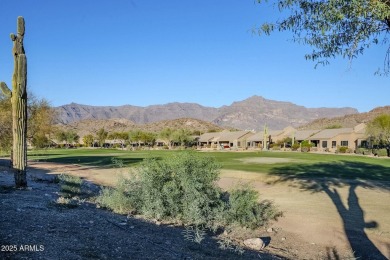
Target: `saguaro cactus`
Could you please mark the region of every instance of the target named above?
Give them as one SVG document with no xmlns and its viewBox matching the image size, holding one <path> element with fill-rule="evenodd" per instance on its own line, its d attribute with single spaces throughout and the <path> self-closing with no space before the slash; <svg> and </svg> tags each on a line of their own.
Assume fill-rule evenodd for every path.
<svg viewBox="0 0 390 260">
<path fill-rule="evenodd" d="M 266 124 L 264 125 L 263 136 L 263 146 L 262 150 L 268 150 L 268 144 L 267 146 L 268 138 L 268 128 Z"/>
<path fill-rule="evenodd" d="M 11 98 L 12 106 L 13 128 L 13 141 L 12 164 L 14 171 L 15 181 L 16 187 L 26 187 L 27 185 L 26 173 L 27 159 L 27 145 L 26 141 L 27 127 L 27 93 L 26 89 L 27 81 L 27 61 L 23 45 L 23 42 L 25 30 L 25 23 L 23 17 L 17 17 L 17 35 L 13 34 L 10 35 L 13 42 L 13 47 L 12 51 L 14 58 L 14 71 L 12 79 L 12 92 L 4 82 L 0 82 L 0 87 L 5 95 Z"/>
</svg>

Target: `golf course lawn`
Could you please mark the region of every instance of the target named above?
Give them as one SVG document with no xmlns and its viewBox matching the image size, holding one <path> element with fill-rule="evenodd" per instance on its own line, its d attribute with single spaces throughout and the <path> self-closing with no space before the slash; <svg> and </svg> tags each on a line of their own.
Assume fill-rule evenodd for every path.
<svg viewBox="0 0 390 260">
<path fill-rule="evenodd" d="M 221 166 L 222 170 L 233 170 L 246 171 L 255 173 L 288 176 L 294 175 L 305 178 L 318 177 L 340 178 L 385 181 L 390 181 L 390 158 L 385 158 L 369 157 L 357 155 L 321 154 L 312 153 L 290 152 L 258 152 L 196 152 L 206 156 L 213 157 Z M 83 166 L 93 166 L 107 169 L 117 167 L 119 161 L 126 167 L 131 167 L 137 165 L 146 158 L 154 158 L 161 159 L 184 151 L 153 150 L 131 151 L 111 149 L 63 149 L 35 150 L 29 151 L 28 159 L 33 161 L 72 164 L 77 164 Z"/>
</svg>

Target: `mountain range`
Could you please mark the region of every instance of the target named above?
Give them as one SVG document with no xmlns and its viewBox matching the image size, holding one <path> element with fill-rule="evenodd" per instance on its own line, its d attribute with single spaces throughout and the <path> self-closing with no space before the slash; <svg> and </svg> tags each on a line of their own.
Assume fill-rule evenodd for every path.
<svg viewBox="0 0 390 260">
<path fill-rule="evenodd" d="M 217 108 L 204 106 L 194 103 L 181 103 L 175 102 L 162 105 L 153 105 L 144 107 L 128 105 L 120 106 L 92 106 L 73 103 L 61 106 L 55 108 L 58 116 L 58 123 L 67 124 L 87 119 L 104 120 L 116 118 L 129 120 L 135 124 L 146 124 L 158 122 L 164 120 L 172 120 L 182 118 L 192 118 L 210 122 L 224 128 L 247 129 L 253 129 L 258 130 L 262 129 L 265 123 L 271 129 L 281 129 L 290 125 L 296 127 L 306 124 L 317 119 L 338 117 L 358 113 L 357 109 L 349 107 L 339 108 L 308 108 L 288 102 L 269 100 L 259 96 L 253 96 L 244 100 L 235 102 L 230 105 L 224 106 Z"/>
</svg>

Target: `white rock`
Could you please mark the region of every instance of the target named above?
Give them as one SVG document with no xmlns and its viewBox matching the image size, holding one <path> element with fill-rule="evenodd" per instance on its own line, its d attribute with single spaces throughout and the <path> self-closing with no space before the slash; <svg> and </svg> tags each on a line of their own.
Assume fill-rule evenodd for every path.
<svg viewBox="0 0 390 260">
<path fill-rule="evenodd" d="M 260 250 L 264 248 L 265 246 L 265 242 L 260 238 L 252 238 L 244 240 L 244 244 L 248 247 L 254 250 Z"/>
</svg>

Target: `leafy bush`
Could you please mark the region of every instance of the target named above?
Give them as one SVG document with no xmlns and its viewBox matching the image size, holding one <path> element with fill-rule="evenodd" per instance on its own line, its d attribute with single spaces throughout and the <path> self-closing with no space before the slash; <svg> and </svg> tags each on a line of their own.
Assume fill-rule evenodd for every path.
<svg viewBox="0 0 390 260">
<path fill-rule="evenodd" d="M 380 157 L 384 157 L 388 156 L 387 149 L 383 148 L 381 149 L 374 149 L 373 152 L 374 154 Z"/>
<path fill-rule="evenodd" d="M 365 155 L 372 155 L 372 150 L 368 149 L 367 149 L 362 153 Z"/>
<path fill-rule="evenodd" d="M 278 211 L 271 201 L 264 201 L 259 204 L 259 196 L 258 192 L 248 186 L 239 186 L 239 187 L 231 191 L 229 198 L 227 210 L 226 215 L 227 224 L 237 224 L 242 227 L 245 227 L 253 229 L 266 225 L 270 220 L 275 220 L 279 217 L 282 216 L 282 212 Z"/>
<path fill-rule="evenodd" d="M 356 150 L 356 154 L 362 154 L 363 155 L 365 153 L 366 149 L 364 148 L 357 148 Z"/>
<path fill-rule="evenodd" d="M 160 219 L 173 218 L 188 223 L 196 225 L 207 225 L 215 219 L 218 209 L 223 205 L 220 196 L 221 192 L 215 183 L 218 179 L 219 171 L 219 165 L 212 159 L 192 153 L 181 153 L 164 160 L 159 161 L 155 159 L 145 160 L 140 169 L 139 176 L 142 188 L 141 190 L 142 204 L 140 211 L 147 216 Z"/>
<path fill-rule="evenodd" d="M 337 152 L 340 153 L 346 153 L 348 151 L 348 147 L 344 146 L 341 146 L 337 148 Z"/>
<path fill-rule="evenodd" d="M 60 190 L 63 196 L 66 198 L 72 197 L 80 194 L 81 192 L 81 187 L 82 181 L 80 177 L 65 174 L 61 174 L 59 177 L 60 185 Z"/>
<path fill-rule="evenodd" d="M 200 225 L 210 227 L 223 205 L 221 198 L 221 192 L 215 183 L 218 179 L 219 171 L 219 165 L 212 159 L 202 156 L 196 155 L 192 152 L 183 152 L 162 160 L 152 159 L 146 159 L 140 166 L 137 173 L 133 174 L 132 179 L 120 179 L 115 190 L 103 190 L 99 198 L 101 204 L 118 212 L 125 210 L 133 210 L 150 218 L 181 221 L 186 224 Z"/>
<path fill-rule="evenodd" d="M 291 148 L 293 151 L 297 151 L 300 147 L 300 144 L 298 143 L 294 143 L 291 147 Z"/>
<path fill-rule="evenodd" d="M 256 228 L 267 223 L 270 219 L 277 219 L 281 214 L 271 202 L 267 201 L 258 203 L 259 196 L 256 191 L 247 187 L 240 187 L 232 191 L 231 195 L 226 196 L 216 184 L 218 179 L 220 166 L 216 163 L 214 159 L 191 152 L 182 152 L 161 160 L 153 159 L 148 159 L 143 162 L 135 173 L 129 178 L 121 178 L 115 189 L 103 189 L 98 199 L 99 204 L 120 213 L 127 213 L 131 211 L 155 219 L 179 222 L 191 227 L 195 230 L 193 236 L 200 240 L 201 236 L 198 236 L 204 228 L 214 230 L 225 225 L 237 225 L 245 227 Z"/>
<path fill-rule="evenodd" d="M 35 135 L 34 135 L 31 141 L 33 146 L 36 148 L 44 148 L 49 146 L 50 144 L 50 142 L 48 138 L 43 134 L 37 134 Z"/>
<path fill-rule="evenodd" d="M 117 184 L 115 188 L 103 188 L 97 200 L 102 206 L 112 209 L 115 213 L 124 214 L 134 211 L 138 204 L 137 200 L 140 196 L 137 196 L 138 189 L 130 190 L 135 186 L 133 182 L 129 179 L 127 179 L 122 176 L 118 180 Z"/>
<path fill-rule="evenodd" d="M 307 140 L 303 140 L 305 141 L 302 141 L 300 145 L 301 147 L 301 151 L 304 152 L 309 152 L 311 147 L 315 146 L 314 145 L 314 143 L 311 143 Z"/>
</svg>

